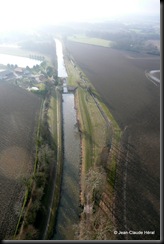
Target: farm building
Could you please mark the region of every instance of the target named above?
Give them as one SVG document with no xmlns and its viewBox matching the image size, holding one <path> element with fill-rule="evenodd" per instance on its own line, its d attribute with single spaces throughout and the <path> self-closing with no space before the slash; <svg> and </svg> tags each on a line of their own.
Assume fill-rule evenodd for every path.
<svg viewBox="0 0 164 244">
<path fill-rule="evenodd" d="M 15 72 L 18 74 L 23 74 L 23 69 L 18 67 L 16 69 L 15 67 Z"/>
</svg>

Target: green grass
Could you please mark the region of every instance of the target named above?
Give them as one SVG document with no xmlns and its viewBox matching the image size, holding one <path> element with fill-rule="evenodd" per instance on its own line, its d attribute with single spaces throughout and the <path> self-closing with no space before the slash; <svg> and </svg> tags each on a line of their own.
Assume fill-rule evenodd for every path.
<svg viewBox="0 0 164 244">
<path fill-rule="evenodd" d="M 113 42 L 108 40 L 97 38 L 88 37 L 85 35 L 72 35 L 74 36 L 70 36 L 69 35 L 68 40 L 76 42 L 89 44 L 94 45 L 106 47 L 111 47 L 112 43 Z"/>
<path fill-rule="evenodd" d="M 51 134 L 53 137 L 53 139 L 56 145 L 57 145 L 57 94 L 55 90 L 52 93 L 50 100 L 50 106 L 48 110 L 48 120 L 49 126 L 51 133 Z"/>
<path fill-rule="evenodd" d="M 80 78 L 77 70 L 74 66 L 73 63 L 72 63 L 67 59 L 65 59 L 65 63 L 67 71 L 69 75 L 68 76 L 68 85 L 71 86 L 77 86 L 77 80 L 79 80 L 79 78 Z"/>
<path fill-rule="evenodd" d="M 84 142 L 85 152 L 85 171 L 87 172 L 89 168 L 90 168 L 92 164 L 93 150 L 93 129 L 91 120 L 90 116 L 86 102 L 85 95 L 86 95 L 86 91 L 85 91 L 81 88 L 80 87 L 78 91 L 79 99 L 79 108 L 80 106 L 79 110 L 80 110 L 83 127 L 82 135 L 84 139 L 85 143 Z"/>
</svg>

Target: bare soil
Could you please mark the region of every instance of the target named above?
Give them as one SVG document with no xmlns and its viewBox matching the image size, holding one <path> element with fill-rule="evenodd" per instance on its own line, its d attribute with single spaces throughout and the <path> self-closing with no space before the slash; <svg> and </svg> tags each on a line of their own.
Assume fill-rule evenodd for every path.
<svg viewBox="0 0 164 244">
<path fill-rule="evenodd" d="M 33 169 L 34 158 L 35 154 L 35 136 L 37 121 L 41 100 L 35 95 L 16 86 L 10 84 L 5 81 L 0 81 L 0 239 L 4 240 L 12 238 L 16 225 L 18 218 L 18 214 L 21 208 L 21 203 L 23 199 L 23 192 L 24 188 L 22 179 L 29 176 Z"/>
<path fill-rule="evenodd" d="M 124 132 L 122 140 L 122 157 L 118 164 L 117 170 L 116 191 L 116 208 L 115 216 L 117 220 L 117 229 L 124 231 L 128 230 L 139 231 L 155 231 L 155 235 L 119 235 L 117 239 L 160 240 L 160 84 L 155 85 L 145 77 L 145 70 L 153 70 L 160 69 L 160 57 L 151 55 L 133 53 L 129 52 L 116 50 L 108 48 L 92 46 L 91 45 L 76 43 L 68 41 L 66 44 L 67 49 L 71 54 L 95 87 L 108 107 L 110 111 Z"/>
</svg>

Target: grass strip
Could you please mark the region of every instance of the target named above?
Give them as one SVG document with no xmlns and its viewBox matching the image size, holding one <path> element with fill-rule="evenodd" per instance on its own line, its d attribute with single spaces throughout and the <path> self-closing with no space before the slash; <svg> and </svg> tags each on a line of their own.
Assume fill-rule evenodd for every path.
<svg viewBox="0 0 164 244">
<path fill-rule="evenodd" d="M 56 173 L 54 185 L 53 200 L 52 198 L 51 210 L 47 228 L 45 232 L 44 240 L 45 239 L 50 239 L 52 236 L 56 219 L 57 210 L 59 202 L 60 196 L 60 189 L 62 174 L 63 157 L 62 142 L 62 97 L 60 92 L 58 91 L 56 91 L 56 96 L 55 94 L 56 100 L 57 101 L 53 100 L 52 102 L 53 104 L 52 111 L 55 107 L 54 114 L 55 117 L 55 111 L 56 109 L 57 121 L 56 125 L 57 131 L 57 156 Z M 54 140 L 56 136 L 56 133 L 54 129 L 52 135 L 53 133 Z M 53 125 L 53 120 L 51 125 Z"/>
</svg>

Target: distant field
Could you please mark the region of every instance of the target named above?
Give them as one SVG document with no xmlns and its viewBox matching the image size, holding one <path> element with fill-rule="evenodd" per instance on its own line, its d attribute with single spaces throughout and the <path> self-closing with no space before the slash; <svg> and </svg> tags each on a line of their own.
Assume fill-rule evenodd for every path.
<svg viewBox="0 0 164 244">
<path fill-rule="evenodd" d="M 13 55 L 20 56 L 29 57 L 29 54 L 30 52 L 26 50 L 24 50 L 19 47 L 6 46 L 0 45 L 0 53 Z"/>
<path fill-rule="evenodd" d="M 155 235 L 133 235 L 127 237 L 130 239 L 159 239 L 160 225 L 160 214 L 159 210 L 160 200 L 160 84 L 154 85 L 145 75 L 145 70 L 156 70 L 160 69 L 160 57 L 155 56 L 138 54 L 106 48 L 67 41 L 66 47 L 100 94 L 112 114 L 124 132 L 122 144 L 126 157 L 118 167 L 117 172 L 118 178 L 117 182 L 119 183 L 116 190 L 117 194 L 116 199 L 116 213 L 118 221 L 118 228 L 122 230 L 127 224 L 127 228 L 131 230 L 155 230 Z M 126 201 L 123 200 L 125 190 L 126 192 Z M 119 238 L 124 240 L 125 236 L 119 236 Z"/>
<path fill-rule="evenodd" d="M 37 121 L 40 105 L 40 99 L 35 95 L 20 88 L 7 83 L 6 81 L 0 81 L 0 238 L 1 240 L 12 237 L 13 233 L 15 229 L 18 218 L 18 214 L 21 208 L 21 203 L 23 195 L 23 190 L 22 186 L 23 182 L 23 177 L 27 177 L 32 172 L 33 168 L 34 159 L 35 153 L 35 130 L 37 125 Z"/>
<path fill-rule="evenodd" d="M 89 44 L 99 46 L 106 47 L 110 47 L 112 43 L 112 42 L 108 40 L 98 38 L 94 38 L 88 37 L 84 35 L 72 35 L 74 36 L 70 36 L 69 35 L 68 40 L 76 42 Z"/>
</svg>

